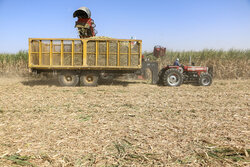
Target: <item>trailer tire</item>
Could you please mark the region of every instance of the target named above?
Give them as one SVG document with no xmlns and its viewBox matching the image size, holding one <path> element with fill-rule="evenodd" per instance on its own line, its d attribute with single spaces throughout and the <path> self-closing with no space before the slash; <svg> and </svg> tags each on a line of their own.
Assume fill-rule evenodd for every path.
<svg viewBox="0 0 250 167">
<path fill-rule="evenodd" d="M 198 82 L 200 86 L 210 86 L 212 83 L 212 76 L 208 73 L 204 73 L 200 75 L 199 80 Z"/>
<path fill-rule="evenodd" d="M 96 73 L 85 73 L 81 75 L 80 80 L 81 85 L 86 86 L 97 86 L 98 84 L 99 75 Z"/>
<path fill-rule="evenodd" d="M 71 86 L 73 87 L 78 85 L 79 83 L 79 76 L 76 74 L 72 72 L 64 72 L 66 73 L 62 73 L 58 75 L 58 80 L 60 85 L 62 86 L 66 86 L 71 87 Z"/>
<path fill-rule="evenodd" d="M 103 80 L 113 80 L 114 79 L 114 75 L 109 73 L 105 73 L 107 74 L 100 74 L 100 77 L 99 78 Z"/>
<path fill-rule="evenodd" d="M 166 70 L 164 74 L 162 79 L 164 87 L 165 86 L 169 86 L 173 87 L 180 86 L 183 82 L 183 76 L 180 72 L 179 70 L 175 69 L 170 69 Z"/>
</svg>

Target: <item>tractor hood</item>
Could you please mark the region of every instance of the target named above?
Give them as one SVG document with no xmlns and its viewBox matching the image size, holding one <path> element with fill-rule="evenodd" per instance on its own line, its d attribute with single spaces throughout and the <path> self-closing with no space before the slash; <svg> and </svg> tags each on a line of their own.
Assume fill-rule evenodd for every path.
<svg viewBox="0 0 250 167">
<path fill-rule="evenodd" d="M 90 18 L 91 16 L 91 11 L 86 7 L 82 7 L 78 9 L 73 13 L 73 17 L 75 18 L 76 17 L 86 18 Z"/>
</svg>

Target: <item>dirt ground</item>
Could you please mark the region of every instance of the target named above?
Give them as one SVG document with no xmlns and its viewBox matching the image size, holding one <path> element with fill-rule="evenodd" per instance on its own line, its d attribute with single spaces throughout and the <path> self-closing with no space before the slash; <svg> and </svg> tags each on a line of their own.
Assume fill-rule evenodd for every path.
<svg viewBox="0 0 250 167">
<path fill-rule="evenodd" d="M 250 80 L 217 80 L 209 87 L 202 87 L 191 85 L 184 85 L 174 88 L 147 84 L 141 81 L 116 81 L 93 87 L 59 87 L 55 79 L 15 78 L 0 78 L 0 166 L 96 166 L 236 166 L 248 166 L 250 162 L 249 156 L 250 148 Z"/>
</svg>

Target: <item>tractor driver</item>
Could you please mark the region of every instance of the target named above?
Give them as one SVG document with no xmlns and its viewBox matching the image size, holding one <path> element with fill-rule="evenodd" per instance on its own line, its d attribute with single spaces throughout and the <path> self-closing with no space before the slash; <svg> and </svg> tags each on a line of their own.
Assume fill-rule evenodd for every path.
<svg viewBox="0 0 250 167">
<path fill-rule="evenodd" d="M 174 66 L 180 66 L 179 59 L 178 57 L 174 63 Z"/>
</svg>

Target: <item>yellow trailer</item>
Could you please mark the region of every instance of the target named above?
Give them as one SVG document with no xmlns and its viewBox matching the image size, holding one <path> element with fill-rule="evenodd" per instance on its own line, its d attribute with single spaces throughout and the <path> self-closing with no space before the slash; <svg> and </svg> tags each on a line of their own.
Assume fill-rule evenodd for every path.
<svg viewBox="0 0 250 167">
<path fill-rule="evenodd" d="M 141 40 L 134 40 L 106 38 L 100 38 L 94 37 L 92 38 L 79 39 L 57 38 L 29 38 L 29 67 L 32 71 L 41 72 L 54 72 L 58 73 L 58 79 L 60 84 L 66 86 L 76 86 L 80 81 L 83 85 L 90 86 L 97 85 L 98 78 L 99 78 L 101 74 L 119 73 L 117 74 L 126 73 L 133 73 L 142 68 L 142 56 L 141 52 L 142 42 Z"/>
</svg>

